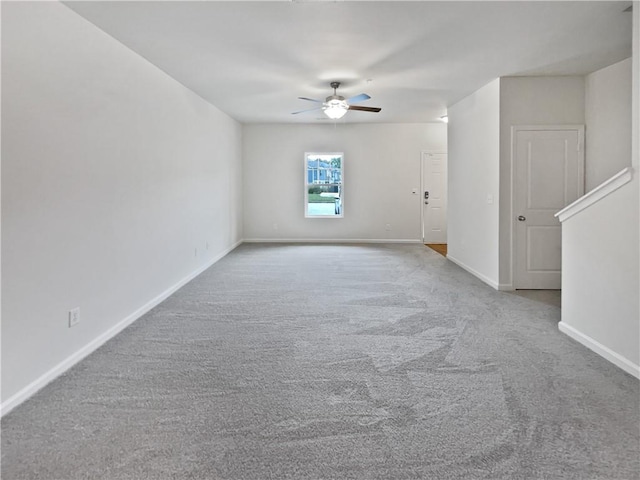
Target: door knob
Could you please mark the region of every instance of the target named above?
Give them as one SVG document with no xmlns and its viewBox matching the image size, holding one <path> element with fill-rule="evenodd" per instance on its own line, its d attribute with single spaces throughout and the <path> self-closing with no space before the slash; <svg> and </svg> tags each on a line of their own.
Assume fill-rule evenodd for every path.
<svg viewBox="0 0 640 480">
<path fill-rule="evenodd" d="M 518 221 L 525 221 L 526 219 L 526 217 L 525 217 L 521 215 L 517 217 Z"/>
</svg>

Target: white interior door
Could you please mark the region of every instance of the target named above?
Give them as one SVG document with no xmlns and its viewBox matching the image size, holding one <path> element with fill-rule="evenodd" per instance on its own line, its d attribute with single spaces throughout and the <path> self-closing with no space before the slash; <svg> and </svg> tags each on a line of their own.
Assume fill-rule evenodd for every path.
<svg viewBox="0 0 640 480">
<path fill-rule="evenodd" d="M 447 203 L 447 154 L 423 152 L 422 157 L 422 221 L 423 243 L 438 244 L 443 244 L 447 243 L 447 219 L 446 215 Z"/>
<path fill-rule="evenodd" d="M 514 288 L 519 289 L 561 289 L 561 226 L 554 214 L 584 194 L 584 126 L 546 126 L 541 127 L 513 127 L 514 161 L 513 205 L 515 249 L 514 254 Z"/>
</svg>

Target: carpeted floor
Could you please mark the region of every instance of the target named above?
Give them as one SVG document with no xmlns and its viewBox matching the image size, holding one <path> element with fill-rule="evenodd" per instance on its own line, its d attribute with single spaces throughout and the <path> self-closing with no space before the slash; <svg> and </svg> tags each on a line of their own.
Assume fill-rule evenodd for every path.
<svg viewBox="0 0 640 480">
<path fill-rule="evenodd" d="M 414 479 L 637 479 L 640 471 L 639 382 L 557 331 L 559 308 L 516 295 L 497 292 L 423 245 L 243 245 L 2 420 L 2 479 L 108 479 L 230 479 L 237 480 L 332 479 L 391 480 Z"/>
</svg>

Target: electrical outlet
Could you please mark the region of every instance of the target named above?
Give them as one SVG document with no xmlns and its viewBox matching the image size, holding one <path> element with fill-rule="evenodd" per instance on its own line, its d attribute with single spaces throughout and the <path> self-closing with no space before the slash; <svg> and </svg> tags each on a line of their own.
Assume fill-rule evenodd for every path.
<svg viewBox="0 0 640 480">
<path fill-rule="evenodd" d="M 392 230 L 391 229 L 391 224 L 386 224 L 385 226 L 385 230 L 388 231 Z"/>
<path fill-rule="evenodd" d="M 209 243 L 207 240 L 206 245 L 206 250 L 209 250 Z"/>
<path fill-rule="evenodd" d="M 277 223 L 273 223 L 272 226 L 273 230 L 278 230 L 278 228 L 279 228 Z"/>
<path fill-rule="evenodd" d="M 79 307 L 77 307 L 69 311 L 68 316 L 68 327 L 70 328 L 76 325 L 80 322 L 80 311 Z"/>
</svg>

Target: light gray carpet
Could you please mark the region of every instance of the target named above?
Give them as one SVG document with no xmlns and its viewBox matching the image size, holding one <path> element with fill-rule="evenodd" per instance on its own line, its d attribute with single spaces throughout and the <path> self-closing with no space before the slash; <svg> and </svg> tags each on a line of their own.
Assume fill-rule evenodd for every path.
<svg viewBox="0 0 640 480">
<path fill-rule="evenodd" d="M 243 245 L 2 420 L 2 479 L 136 479 L 231 479 L 235 480 L 302 479 L 509 479 L 637 479 L 640 471 L 639 382 L 557 331 L 560 309 L 546 303 L 492 290 L 430 249 L 420 245 Z"/>
</svg>

